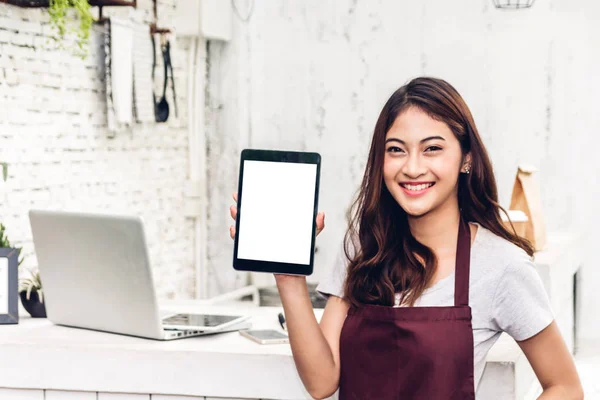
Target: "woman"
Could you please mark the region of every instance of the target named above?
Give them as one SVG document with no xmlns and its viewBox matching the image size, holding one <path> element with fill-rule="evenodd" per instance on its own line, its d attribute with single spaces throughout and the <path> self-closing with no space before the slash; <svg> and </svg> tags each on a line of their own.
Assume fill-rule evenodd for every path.
<svg viewBox="0 0 600 400">
<path fill-rule="evenodd" d="M 339 388 L 340 399 L 473 399 L 484 367 L 486 354 L 503 331 L 514 338 L 525 353 L 544 389 L 540 399 L 581 399 L 583 392 L 572 358 L 556 325 L 548 299 L 532 260 L 533 249 L 530 243 L 502 225 L 495 180 L 490 161 L 467 105 L 452 85 L 440 79 L 422 77 L 414 79 L 393 94 L 383 108 L 376 124 L 364 177 L 356 200 L 348 211 L 349 227 L 336 263 L 316 289 L 329 297 L 319 326 L 314 316 L 304 277 L 275 275 L 284 308 L 293 356 L 300 376 L 308 392 L 315 398 L 327 398 Z M 317 215 L 318 234 L 324 227 L 324 212 Z M 230 213 L 235 220 L 237 210 L 233 205 Z M 234 237 L 236 229 L 232 226 L 229 234 Z"/>
</svg>

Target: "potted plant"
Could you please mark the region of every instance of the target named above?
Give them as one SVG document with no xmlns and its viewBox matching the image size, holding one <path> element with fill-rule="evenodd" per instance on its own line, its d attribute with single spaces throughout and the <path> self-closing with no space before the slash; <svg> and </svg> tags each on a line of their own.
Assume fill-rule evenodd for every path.
<svg viewBox="0 0 600 400">
<path fill-rule="evenodd" d="M 37 269 L 34 272 L 27 270 L 30 275 L 29 277 L 19 279 L 19 293 L 23 306 L 30 315 L 35 318 L 46 318 L 46 313 L 43 295 L 43 291 L 39 273 Z"/>
</svg>

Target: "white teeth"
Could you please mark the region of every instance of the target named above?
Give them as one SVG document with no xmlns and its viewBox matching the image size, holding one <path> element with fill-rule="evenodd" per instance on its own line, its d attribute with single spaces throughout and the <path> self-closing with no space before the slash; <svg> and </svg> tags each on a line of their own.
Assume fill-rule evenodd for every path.
<svg viewBox="0 0 600 400">
<path fill-rule="evenodd" d="M 432 186 L 433 186 L 434 183 L 431 183 L 427 184 L 414 185 L 406 184 L 401 184 L 401 185 L 409 190 L 414 191 L 418 191 L 423 190 Z"/>
</svg>

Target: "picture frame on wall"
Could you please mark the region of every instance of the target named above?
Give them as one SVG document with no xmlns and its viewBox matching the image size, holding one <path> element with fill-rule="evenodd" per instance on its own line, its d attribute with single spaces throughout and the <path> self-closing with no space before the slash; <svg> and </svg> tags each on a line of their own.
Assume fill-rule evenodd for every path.
<svg viewBox="0 0 600 400">
<path fill-rule="evenodd" d="M 18 301 L 19 297 L 18 292 L 18 250 L 14 248 L 0 248 L 0 324 L 18 324 Z"/>
</svg>

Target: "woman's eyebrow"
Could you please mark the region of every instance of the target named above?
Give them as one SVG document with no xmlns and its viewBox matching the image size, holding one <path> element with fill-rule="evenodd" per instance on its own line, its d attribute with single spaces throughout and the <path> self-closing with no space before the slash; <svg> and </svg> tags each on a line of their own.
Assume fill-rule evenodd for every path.
<svg viewBox="0 0 600 400">
<path fill-rule="evenodd" d="M 421 144 L 428 141 L 438 139 L 442 140 L 446 141 L 445 140 L 443 137 L 439 136 L 432 136 L 421 140 L 420 142 Z M 384 142 L 386 143 L 394 141 L 398 142 L 404 145 L 406 144 L 403 140 L 396 138 L 389 138 Z"/>
</svg>

